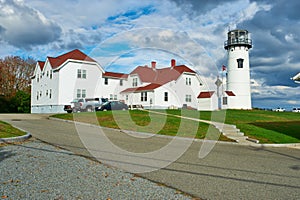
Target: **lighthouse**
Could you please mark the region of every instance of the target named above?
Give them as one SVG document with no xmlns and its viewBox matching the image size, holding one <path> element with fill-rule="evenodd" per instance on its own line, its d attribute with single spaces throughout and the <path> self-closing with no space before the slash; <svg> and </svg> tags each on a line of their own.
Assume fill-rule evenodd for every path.
<svg viewBox="0 0 300 200">
<path fill-rule="evenodd" d="M 252 109 L 251 97 L 250 78 L 249 50 L 252 48 L 252 41 L 250 38 L 250 33 L 246 30 L 230 30 L 227 35 L 227 41 L 224 42 L 224 47 L 227 51 L 228 56 L 226 84 L 226 90 L 223 97 L 223 106 L 226 102 L 226 108 L 233 109 Z"/>
</svg>

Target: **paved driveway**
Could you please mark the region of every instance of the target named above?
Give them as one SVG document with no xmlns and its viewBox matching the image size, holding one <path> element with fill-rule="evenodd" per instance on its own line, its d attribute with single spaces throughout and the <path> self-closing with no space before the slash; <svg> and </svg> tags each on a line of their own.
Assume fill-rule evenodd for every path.
<svg viewBox="0 0 300 200">
<path fill-rule="evenodd" d="M 300 199 L 300 150 L 288 148 L 259 148 L 246 146 L 227 144 L 216 144 L 211 152 L 205 158 L 201 159 L 198 156 L 202 141 L 192 142 L 192 144 L 179 159 L 167 166 L 161 169 L 145 173 L 140 173 L 140 175 L 156 182 L 159 182 L 204 199 Z M 98 128 L 81 124 L 76 126 L 72 123 L 47 119 L 47 116 L 31 115 L 0 115 L 0 120 L 4 120 L 14 125 L 32 133 L 33 136 L 47 142 L 63 147 L 76 153 L 85 156 L 91 156 L 90 152 L 86 150 L 86 145 L 83 145 L 84 138 L 88 138 L 92 141 L 95 137 L 100 143 L 95 143 L 97 152 L 96 158 L 107 164 L 115 163 L 136 166 L 136 165 L 130 156 L 119 154 L 115 156 L 116 153 L 106 149 L 101 149 L 101 141 L 107 141 L 101 135 L 98 139 L 93 130 Z M 171 141 L 167 138 L 154 137 L 145 139 L 141 138 L 131 137 L 119 131 L 109 130 L 104 130 L 106 137 L 117 146 L 128 151 L 140 153 L 150 151 L 154 151 L 164 146 Z M 151 163 L 159 163 L 161 160 L 153 158 Z M 147 164 L 138 166 L 147 168 L 152 167 Z M 182 145 L 178 142 L 178 148 Z"/>
</svg>

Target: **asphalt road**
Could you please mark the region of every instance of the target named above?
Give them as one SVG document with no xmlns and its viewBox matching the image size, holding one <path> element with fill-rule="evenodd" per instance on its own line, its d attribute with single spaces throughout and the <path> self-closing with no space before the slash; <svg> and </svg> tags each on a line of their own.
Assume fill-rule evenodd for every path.
<svg viewBox="0 0 300 200">
<path fill-rule="evenodd" d="M 99 131 L 99 128 L 94 127 L 81 124 L 77 124 L 47 119 L 47 116 L 35 115 L 0 115 L 0 119 L 8 122 L 20 128 L 29 132 L 35 137 L 41 140 L 67 149 L 81 155 L 97 159 L 104 163 L 137 172 L 150 171 L 138 174 L 150 180 L 175 188 L 202 199 L 300 199 L 300 150 L 289 148 L 262 148 L 232 144 L 216 144 L 210 153 L 204 158 L 200 159 L 198 155 L 203 142 L 195 140 L 181 156 L 175 153 L 180 149 L 183 149 L 188 142 L 185 140 L 177 140 L 174 146 L 170 145 L 166 150 L 164 147 L 171 143 L 172 139 L 156 137 L 144 138 L 133 137 L 119 131 L 106 129 Z M 147 152 L 155 152 L 160 154 L 154 154 L 148 155 Z M 172 162 L 177 155 L 180 158 Z M 125 152 L 132 152 L 128 154 Z"/>
</svg>

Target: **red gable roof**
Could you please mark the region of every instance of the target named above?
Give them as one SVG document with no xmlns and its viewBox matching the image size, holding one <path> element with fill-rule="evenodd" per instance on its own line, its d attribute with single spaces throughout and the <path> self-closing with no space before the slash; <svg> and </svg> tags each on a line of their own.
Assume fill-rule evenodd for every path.
<svg viewBox="0 0 300 200">
<path fill-rule="evenodd" d="M 128 78 L 128 74 L 121 73 L 109 72 L 105 72 L 103 75 L 103 77 L 107 77 L 118 78 L 123 78 L 127 79 Z"/>
<path fill-rule="evenodd" d="M 185 72 L 190 73 L 195 73 L 193 74 L 197 73 L 184 65 L 179 65 L 181 66 L 168 67 L 170 68 L 155 69 L 145 66 L 139 66 L 133 70 L 130 74 L 132 75 L 134 74 L 138 74 L 142 82 L 145 82 L 158 84 L 162 85 L 171 81 L 176 80 L 177 80 L 180 75 Z"/>
<path fill-rule="evenodd" d="M 225 93 L 229 96 L 237 96 L 231 91 L 225 91 Z"/>
<path fill-rule="evenodd" d="M 145 86 L 134 88 L 128 88 L 122 91 L 121 93 L 126 93 L 135 92 L 140 91 L 138 92 L 143 91 L 150 91 L 155 89 L 161 86 L 161 84 L 157 84 L 153 83 Z"/>
<path fill-rule="evenodd" d="M 197 98 L 211 98 L 211 96 L 215 93 L 213 91 L 210 91 L 206 92 L 200 92 L 200 93 Z"/>
<path fill-rule="evenodd" d="M 57 68 L 66 61 L 66 60 L 71 59 L 83 61 L 97 62 L 96 61 L 85 54 L 79 50 L 77 49 L 74 50 L 69 52 L 54 58 L 55 57 L 48 57 L 48 59 L 53 69 L 55 69 Z"/>
<path fill-rule="evenodd" d="M 46 62 L 40 61 L 38 61 L 38 65 L 40 66 L 40 70 L 42 71 L 44 67 L 45 63 Z"/>
</svg>

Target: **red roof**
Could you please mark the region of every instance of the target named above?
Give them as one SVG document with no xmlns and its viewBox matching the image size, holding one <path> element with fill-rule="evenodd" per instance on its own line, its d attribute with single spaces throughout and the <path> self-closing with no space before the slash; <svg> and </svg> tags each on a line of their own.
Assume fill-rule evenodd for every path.
<svg viewBox="0 0 300 200">
<path fill-rule="evenodd" d="M 229 96 L 237 96 L 231 91 L 225 91 L 225 93 Z"/>
<path fill-rule="evenodd" d="M 197 98 L 211 98 L 211 96 L 215 93 L 213 91 L 210 91 L 206 92 L 200 92 L 200 93 Z"/>
<path fill-rule="evenodd" d="M 121 73 L 109 72 L 105 72 L 103 75 L 103 77 L 107 77 L 118 78 L 123 78 L 127 79 L 128 78 L 128 74 Z"/>
<path fill-rule="evenodd" d="M 83 61 L 97 62 L 96 61 L 85 54 L 79 50 L 77 49 L 74 50 L 69 52 L 54 58 L 55 57 L 48 57 L 48 59 L 53 69 L 55 69 L 57 68 L 66 61 L 66 60 L 71 59 Z"/>
<path fill-rule="evenodd" d="M 180 66 L 171 67 L 159 69 L 155 69 L 145 66 L 139 66 L 130 73 L 131 75 L 136 74 L 138 74 L 142 82 L 159 84 L 162 85 L 169 82 L 173 80 L 177 80 L 180 75 L 185 72 L 190 73 L 195 73 L 193 74 L 197 73 L 184 65 L 180 65 Z"/>
<path fill-rule="evenodd" d="M 42 71 L 44 67 L 45 63 L 46 62 L 40 61 L 38 61 L 38 65 L 40 66 L 40 70 Z"/>
<path fill-rule="evenodd" d="M 121 93 L 128 93 L 135 92 L 139 91 L 137 92 L 144 91 L 150 91 L 155 89 L 161 86 L 161 84 L 157 84 L 153 83 L 145 86 L 133 88 L 128 88 L 122 91 Z"/>
</svg>

